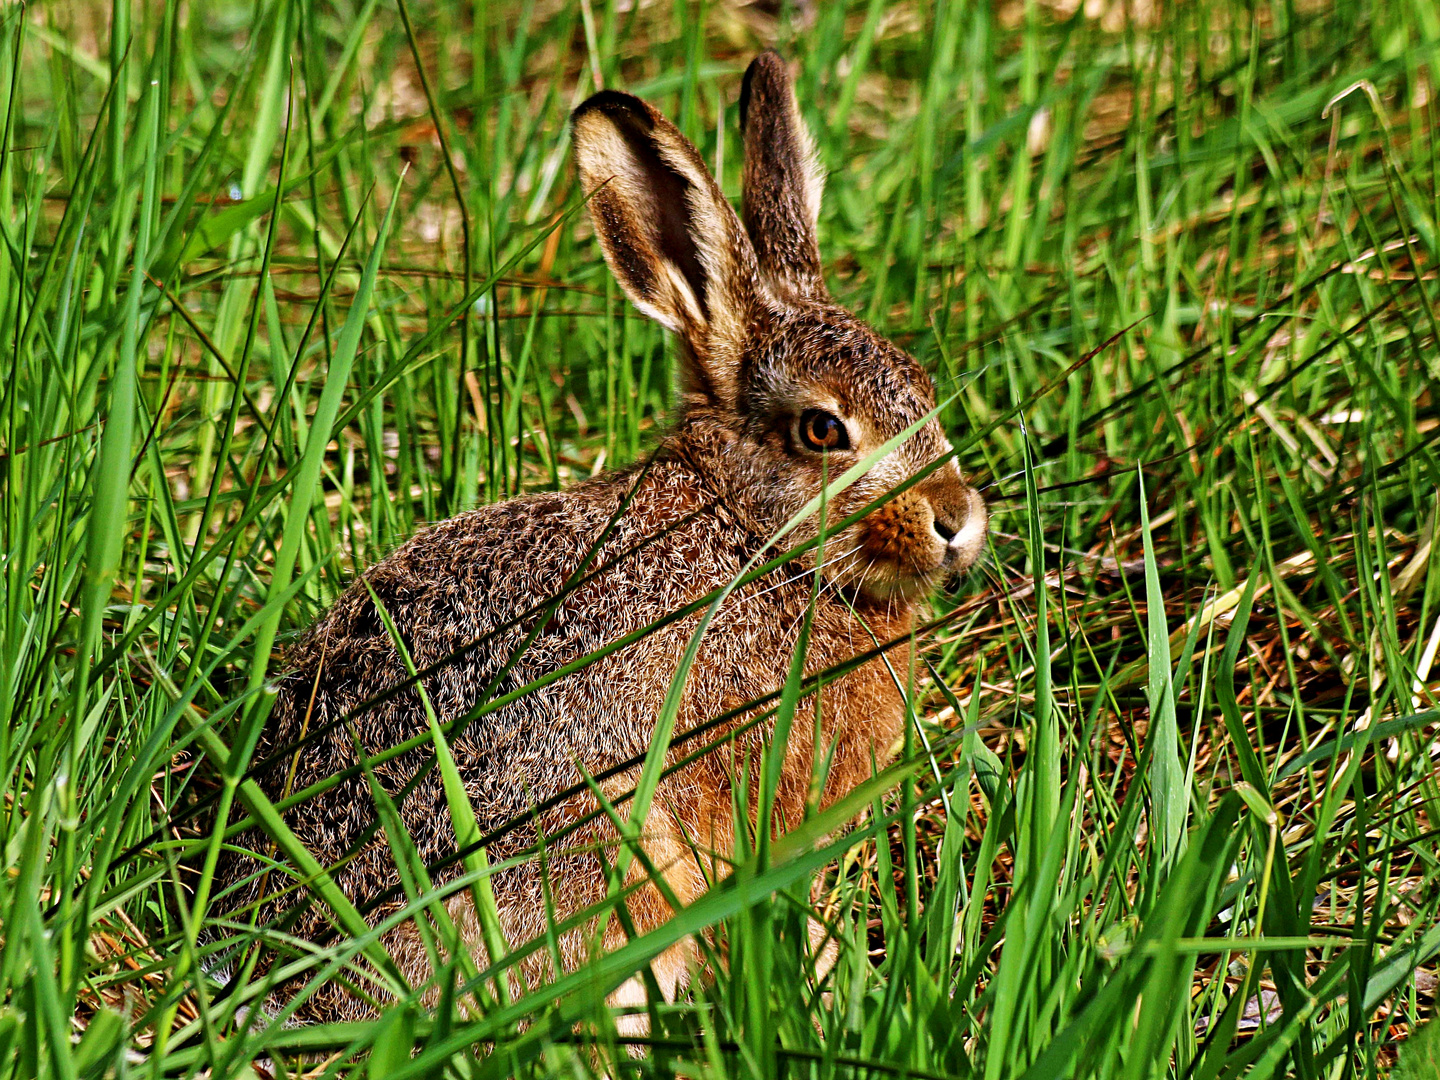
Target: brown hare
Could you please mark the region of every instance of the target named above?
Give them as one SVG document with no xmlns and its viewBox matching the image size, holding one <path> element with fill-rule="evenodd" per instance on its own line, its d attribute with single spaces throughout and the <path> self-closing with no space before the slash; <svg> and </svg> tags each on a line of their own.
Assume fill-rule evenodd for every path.
<svg viewBox="0 0 1440 1080">
<path fill-rule="evenodd" d="M 580 180 L 607 263 L 634 305 L 677 335 L 684 361 L 680 414 L 649 464 L 601 476 L 564 492 L 524 496 L 428 527 L 362 575 L 294 646 L 255 760 L 275 755 L 259 782 L 273 799 L 357 764 L 356 738 L 370 756 L 428 730 L 423 700 L 412 686 L 364 710 L 358 707 L 406 680 L 407 669 L 370 595 L 378 596 L 419 670 L 443 662 L 421 681 L 440 722 L 464 715 L 499 674 L 493 697 L 527 684 L 732 582 L 756 553 L 836 476 L 934 411 L 934 386 L 918 364 L 829 298 L 815 238 L 823 180 L 782 59 L 768 52 L 750 64 L 739 100 L 744 142 L 743 225 L 691 143 L 649 104 L 621 92 L 599 92 L 573 112 L 573 141 Z M 480 828 L 487 831 L 646 748 L 699 614 L 680 619 L 463 727 L 452 747 Z M 828 537 L 806 668 L 818 672 L 909 631 L 928 589 L 974 563 L 986 538 L 987 510 L 950 460 L 862 520 Z M 731 593 L 702 637 L 674 728 L 679 733 L 782 686 L 812 592 L 813 553 Z M 802 703 L 786 751 L 776 807 L 778 821 L 800 821 L 818 759 L 829 761 L 820 803 L 829 805 L 890 760 L 904 725 L 902 693 L 882 660 L 873 660 L 823 688 L 818 746 L 812 700 Z M 734 780 L 767 742 L 770 729 L 760 724 L 661 783 L 642 827 L 644 851 L 682 905 L 696 898 L 733 847 Z M 616 837 L 603 819 L 492 880 L 506 940 L 519 945 L 606 895 L 604 868 L 594 851 Z M 285 812 L 292 830 L 324 864 L 337 862 L 373 825 L 376 807 L 362 775 Z M 265 922 L 298 904 L 293 880 L 277 870 L 261 873 L 264 836 L 244 833 L 220 867 L 228 909 Z M 933 417 L 828 503 L 827 518 L 837 523 L 951 452 Z M 432 863 L 454 852 L 455 840 L 440 775 L 432 768 L 401 803 L 402 820 L 421 856 Z M 332 876 L 356 903 L 371 903 L 400 880 L 383 832 L 377 831 Z M 588 793 L 565 799 L 491 845 L 491 863 L 514 855 L 596 809 Z M 624 939 L 618 920 L 562 934 L 557 953 L 566 970 Z M 384 941 L 405 976 L 420 985 L 432 970 L 415 924 L 402 922 Z M 313 1020 L 361 1016 L 374 1008 L 337 983 L 320 989 L 299 1014 Z M 682 942 L 652 965 L 664 994 L 674 995 L 696 959 L 694 943 Z M 654 928 L 672 913 L 659 890 L 646 884 L 627 901 L 636 932 Z M 427 758 L 421 747 L 376 768 L 378 781 L 395 796 Z M 615 520 L 590 565 L 598 571 L 543 620 L 534 615 L 574 574 Z M 329 930 L 318 901 L 283 925 L 291 937 L 316 940 Z M 448 904 L 483 967 L 485 950 L 467 891 Z M 554 975 L 550 949 L 538 949 L 522 968 L 529 984 Z M 635 784 L 636 769 L 602 784 L 612 798 Z M 785 539 L 786 547 L 819 535 L 814 516 Z M 312 737 L 299 755 L 277 753 L 309 732 Z M 399 900 L 373 906 L 372 921 L 396 910 Z M 909 667 L 902 647 L 889 655 L 896 671 Z M 634 979 L 612 999 L 634 1003 Z"/>
</svg>

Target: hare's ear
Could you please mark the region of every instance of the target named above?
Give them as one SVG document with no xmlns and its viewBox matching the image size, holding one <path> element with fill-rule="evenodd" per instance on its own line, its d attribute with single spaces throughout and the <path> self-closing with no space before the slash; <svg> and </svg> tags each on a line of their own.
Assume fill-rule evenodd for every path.
<svg viewBox="0 0 1440 1080">
<path fill-rule="evenodd" d="M 639 309 L 682 337 L 687 347 L 686 390 L 723 405 L 734 406 L 742 351 L 753 312 L 758 282 L 753 250 L 734 212 L 693 146 L 671 123 L 640 98 L 604 90 L 580 105 L 572 115 L 572 132 L 579 174 L 606 260 L 623 289 Z"/>
<path fill-rule="evenodd" d="M 744 145 L 743 214 L 762 274 L 775 288 L 805 297 L 825 297 L 816 233 L 824 179 L 809 131 L 801 118 L 787 67 L 779 55 L 770 50 L 757 56 L 746 72 L 740 98 L 740 114 Z"/>
</svg>

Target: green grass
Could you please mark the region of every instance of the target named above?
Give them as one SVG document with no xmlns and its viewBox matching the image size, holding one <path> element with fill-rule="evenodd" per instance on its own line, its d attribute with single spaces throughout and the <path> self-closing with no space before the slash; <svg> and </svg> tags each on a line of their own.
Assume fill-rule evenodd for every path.
<svg viewBox="0 0 1440 1080">
<path fill-rule="evenodd" d="M 1421 0 L 1100 5 L 820 2 L 770 13 L 731 5 L 283 0 L 202 4 L 10 4 L 0 14 L 0 603 L 0 1077 L 324 1075 L 1329 1078 L 1385 1075 L 1405 1034 L 1434 1010 L 1440 923 L 1435 651 L 1440 632 L 1440 463 L 1437 84 L 1440 14 Z M 614 288 L 584 218 L 567 154 L 566 115 L 597 84 L 639 92 L 671 115 L 738 194 L 738 77 L 755 50 L 773 44 L 800 62 L 798 93 L 830 177 L 820 235 L 831 289 L 934 372 L 963 468 L 986 484 L 995 528 L 986 567 L 935 609 L 945 620 L 913 673 L 914 718 L 899 767 L 848 803 L 741 859 L 727 885 L 588 969 L 511 999 L 496 971 L 445 970 L 458 994 L 392 1006 L 378 1022 L 293 1028 L 248 1015 L 207 976 L 198 950 L 246 936 L 215 921 L 200 801 L 220 795 L 265 823 L 295 866 L 306 859 L 262 795 L 242 782 L 276 651 L 363 568 L 428 520 L 644 457 L 666 420 L 674 349 Z M 683 1002 L 654 1008 L 648 1041 L 620 1041 L 603 995 L 683 934 L 701 930 L 729 957 Z M 823 987 L 806 973 L 805 914 L 814 873 L 843 949 Z M 301 964 L 313 982 L 382 947 L 351 908 L 350 929 Z M 417 911 L 434 894 L 398 840 Z M 475 853 L 445 892 L 484 881 Z"/>
</svg>

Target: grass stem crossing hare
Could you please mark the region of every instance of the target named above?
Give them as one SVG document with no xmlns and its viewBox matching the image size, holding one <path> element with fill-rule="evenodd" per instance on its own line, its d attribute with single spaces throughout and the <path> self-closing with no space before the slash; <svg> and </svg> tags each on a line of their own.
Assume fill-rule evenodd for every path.
<svg viewBox="0 0 1440 1080">
<path fill-rule="evenodd" d="M 427 706 L 444 722 L 588 655 L 732 582 L 764 544 L 819 495 L 822 486 L 913 426 L 917 430 L 827 503 L 827 519 L 836 524 L 950 454 L 929 377 L 916 362 L 829 298 L 815 237 L 823 180 L 782 59 L 766 52 L 746 72 L 740 102 L 744 142 L 743 225 L 694 148 L 670 122 L 640 99 L 607 89 L 581 104 L 571 119 L 578 174 L 607 264 L 635 307 L 676 334 L 683 360 L 679 415 L 648 465 L 604 475 L 563 492 L 530 495 L 475 510 L 425 529 L 364 573 L 294 646 L 256 757 L 278 761 L 258 778 L 272 799 L 322 780 L 388 748 L 427 732 Z M 455 734 L 450 747 L 480 829 L 491 830 L 647 749 L 679 663 L 701 616 L 676 620 L 473 721 Z M 987 512 L 950 459 L 870 514 L 826 537 L 805 671 L 821 671 L 909 631 L 930 588 L 974 563 L 986 539 Z M 813 592 L 813 556 L 735 589 L 705 629 L 674 727 L 679 733 L 782 687 Z M 804 816 L 818 762 L 826 764 L 819 803 L 829 805 L 889 761 L 905 720 L 901 691 L 879 658 L 836 679 L 800 705 L 788 740 L 776 800 L 776 820 L 796 823 Z M 661 782 L 641 828 L 644 854 L 681 905 L 699 897 L 735 846 L 735 781 L 766 747 L 771 728 L 760 723 Z M 602 816 L 544 855 L 495 874 L 492 887 L 505 937 L 513 946 L 543 937 L 550 925 L 604 899 L 608 883 L 599 851 L 612 850 L 618 836 Z M 286 821 L 356 903 L 372 901 L 400 879 L 365 776 L 357 775 L 286 811 Z M 242 834 L 220 870 L 229 908 L 263 925 L 287 911 L 289 940 L 314 940 L 329 929 L 321 904 L 303 905 L 259 832 Z M 457 844 L 441 777 L 432 768 L 400 799 L 426 758 L 419 748 L 374 767 L 420 856 L 433 865 Z M 618 946 L 625 934 L 618 919 L 572 928 L 519 965 L 528 985 L 583 964 L 592 949 Z M 595 797 L 582 792 L 548 807 L 490 847 L 491 863 L 510 858 L 596 810 Z M 300 1015 L 328 1021 L 373 1013 L 361 973 L 316 988 Z M 432 961 L 413 921 L 387 930 L 383 943 L 412 987 L 432 978 Z M 672 914 L 663 891 L 645 883 L 625 901 L 634 930 L 643 934 Z M 653 964 L 662 991 L 673 996 L 696 958 L 694 943 L 681 942 Z M 455 922 L 483 968 L 486 949 L 468 891 L 447 902 Z M 532 616 L 585 566 L 599 568 L 545 617 Z M 396 693 L 408 671 L 387 619 L 425 679 Z M 635 769 L 600 784 L 611 800 L 635 784 Z M 816 515 L 789 533 L 787 544 L 818 536 Z M 372 922 L 399 908 L 402 898 L 370 908 Z M 302 754 L 281 752 L 309 734 Z"/>
</svg>

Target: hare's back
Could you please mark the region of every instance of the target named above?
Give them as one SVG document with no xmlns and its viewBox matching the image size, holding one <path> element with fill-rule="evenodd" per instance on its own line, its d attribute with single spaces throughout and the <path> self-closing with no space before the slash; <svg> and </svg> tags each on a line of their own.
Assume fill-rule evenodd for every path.
<svg viewBox="0 0 1440 1080">
<path fill-rule="evenodd" d="M 409 675 L 384 615 L 422 673 L 425 695 L 442 723 L 468 714 L 480 703 L 524 689 L 728 581 L 745 555 L 724 515 L 713 512 L 689 475 L 673 465 L 654 467 L 627 503 L 633 476 L 620 474 L 561 493 L 530 496 L 478 509 L 425 529 L 362 575 L 294 647 L 263 749 L 272 752 L 293 742 L 305 730 L 329 729 L 297 759 L 291 787 L 313 782 L 355 763 L 352 729 L 372 756 L 428 729 L 424 701 L 414 688 L 395 690 Z M 452 742 L 479 815 L 499 822 L 575 782 L 577 761 L 594 770 L 643 750 L 692 619 L 687 618 L 469 722 Z M 419 755 L 412 754 L 379 771 L 401 784 Z"/>
</svg>

